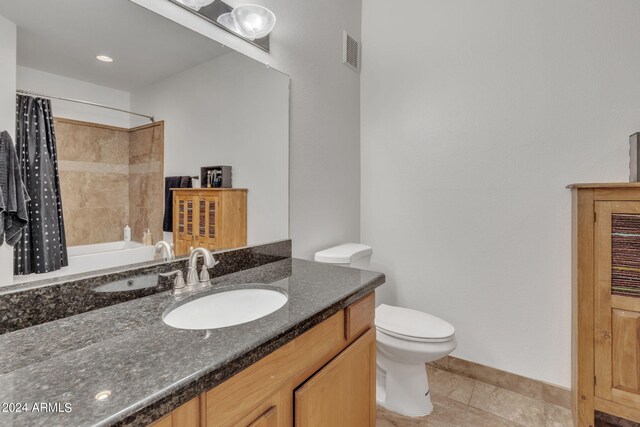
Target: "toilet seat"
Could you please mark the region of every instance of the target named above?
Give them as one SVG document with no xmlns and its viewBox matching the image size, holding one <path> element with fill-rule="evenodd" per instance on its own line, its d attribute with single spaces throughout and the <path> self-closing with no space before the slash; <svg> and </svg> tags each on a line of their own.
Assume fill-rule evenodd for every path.
<svg viewBox="0 0 640 427">
<path fill-rule="evenodd" d="M 378 331 L 384 334 L 408 341 L 437 343 L 450 341 L 454 339 L 455 329 L 451 324 L 435 316 L 419 311 L 401 307 L 396 307 L 383 304 L 376 308 L 375 326 Z"/>
</svg>

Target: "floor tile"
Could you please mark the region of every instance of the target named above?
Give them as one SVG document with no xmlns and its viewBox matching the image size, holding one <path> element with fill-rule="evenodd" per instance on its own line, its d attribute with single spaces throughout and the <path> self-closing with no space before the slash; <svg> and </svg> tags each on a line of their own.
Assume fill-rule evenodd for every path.
<svg viewBox="0 0 640 427">
<path fill-rule="evenodd" d="M 441 397 L 446 397 L 464 404 L 468 405 L 475 385 L 475 381 L 469 378 L 454 374 L 431 366 L 427 366 L 427 373 L 432 396 Z"/>
<path fill-rule="evenodd" d="M 573 425 L 572 420 L 572 415 L 570 410 L 562 407 L 557 406 L 547 403 L 544 404 L 545 422 L 545 427 L 570 427 Z"/>
<path fill-rule="evenodd" d="M 401 416 L 393 413 L 382 408 L 378 405 L 377 412 L 376 423 L 376 427 L 417 427 L 425 425 L 426 421 L 422 418 L 410 418 Z"/>
<path fill-rule="evenodd" d="M 414 418 L 406 417 L 393 413 L 378 406 L 377 419 L 377 427 L 464 427 L 464 418 L 466 414 L 467 405 L 461 403 L 451 399 L 434 397 L 432 400 L 434 407 L 433 413 L 425 417 Z"/>
<path fill-rule="evenodd" d="M 498 416 L 507 420 L 526 426 L 543 426 L 545 421 L 545 416 L 544 405 L 542 401 L 530 398 L 511 391 L 480 382 L 476 382 L 470 402 L 470 406 Z"/>
<path fill-rule="evenodd" d="M 469 407 L 466 415 L 464 423 L 465 427 L 508 427 L 519 426 L 517 424 L 494 415 L 472 407 Z"/>
</svg>

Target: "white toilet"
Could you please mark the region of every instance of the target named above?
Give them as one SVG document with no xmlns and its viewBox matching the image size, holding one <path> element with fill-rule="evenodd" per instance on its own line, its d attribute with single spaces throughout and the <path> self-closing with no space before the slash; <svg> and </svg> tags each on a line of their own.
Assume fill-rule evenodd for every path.
<svg viewBox="0 0 640 427">
<path fill-rule="evenodd" d="M 429 415 L 433 409 L 426 371 L 425 363 L 445 357 L 457 347 L 454 327 L 445 321 L 434 316 L 415 310 L 382 304 L 376 308 L 376 316 L 375 321 L 377 341 L 377 403 L 386 409 L 402 415 L 414 417 Z M 368 268 L 372 253 L 372 248 L 366 245 L 349 243 L 317 252 L 314 261 L 364 269 Z"/>
</svg>

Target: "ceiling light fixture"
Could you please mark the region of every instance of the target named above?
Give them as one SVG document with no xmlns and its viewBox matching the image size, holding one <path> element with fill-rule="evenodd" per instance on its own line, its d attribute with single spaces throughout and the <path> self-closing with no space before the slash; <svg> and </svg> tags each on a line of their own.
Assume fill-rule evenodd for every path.
<svg viewBox="0 0 640 427">
<path fill-rule="evenodd" d="M 222 25 L 229 30 L 243 37 L 246 37 L 239 29 L 231 12 L 222 14 L 218 17 L 217 22 Z"/>
<path fill-rule="evenodd" d="M 222 14 L 216 21 L 231 31 L 236 33 L 250 40 L 260 39 L 269 35 L 275 26 L 276 22 L 276 15 L 268 9 L 262 6 L 249 4 L 236 7 L 230 13 Z"/>
<path fill-rule="evenodd" d="M 99 55 L 95 57 L 97 58 L 96 59 L 103 62 L 110 63 L 114 62 L 113 58 L 110 57 L 105 55 Z"/>
<path fill-rule="evenodd" d="M 207 6 L 214 2 L 214 0 L 178 0 L 179 2 L 192 9 L 196 11 L 205 6 Z"/>
</svg>

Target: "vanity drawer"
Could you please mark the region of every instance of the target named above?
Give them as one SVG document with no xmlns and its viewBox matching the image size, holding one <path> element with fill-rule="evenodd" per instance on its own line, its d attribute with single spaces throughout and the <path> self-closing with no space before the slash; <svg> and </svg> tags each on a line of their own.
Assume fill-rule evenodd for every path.
<svg viewBox="0 0 640 427">
<path fill-rule="evenodd" d="M 375 295 L 373 292 L 345 308 L 345 339 L 349 341 L 357 337 L 370 328 L 374 327 L 375 307 Z"/>
</svg>

